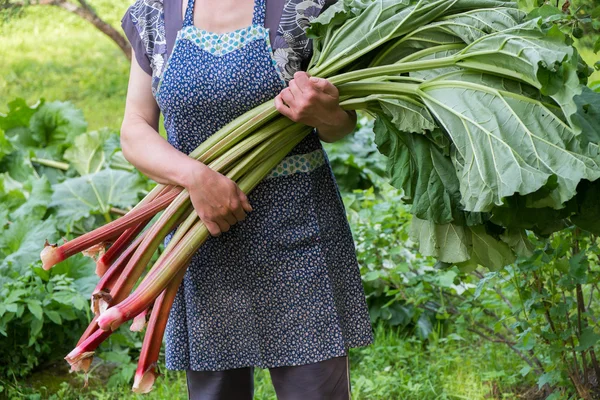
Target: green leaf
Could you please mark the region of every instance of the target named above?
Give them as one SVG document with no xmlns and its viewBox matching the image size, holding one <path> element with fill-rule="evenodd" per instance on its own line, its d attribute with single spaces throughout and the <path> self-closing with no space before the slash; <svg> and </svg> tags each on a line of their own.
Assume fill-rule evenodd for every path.
<svg viewBox="0 0 600 400">
<path fill-rule="evenodd" d="M 575 351 L 583 351 L 588 349 L 596 344 L 600 339 L 600 335 L 594 332 L 593 327 L 588 327 L 584 329 L 579 338 L 579 345 L 575 347 Z"/>
<path fill-rule="evenodd" d="M 39 179 L 32 179 L 24 185 L 24 189 L 29 192 L 27 201 L 18 208 L 11 214 L 11 218 L 16 219 L 20 219 L 28 217 L 36 219 L 42 219 L 46 213 L 52 194 L 51 186 L 45 176 L 43 176 Z"/>
<path fill-rule="evenodd" d="M 454 279 L 456 278 L 457 274 L 454 270 L 450 270 L 446 271 L 437 277 L 438 283 L 439 286 L 444 287 L 452 287 L 454 284 Z"/>
<path fill-rule="evenodd" d="M 580 228 L 595 234 L 600 234 L 600 203 L 598 200 L 600 197 L 600 181 L 590 182 L 584 181 L 577 187 L 577 210 L 575 214 L 570 217 L 571 222 Z"/>
<path fill-rule="evenodd" d="M 43 326 L 43 321 L 40 319 L 33 319 L 31 323 L 30 330 L 30 338 L 29 345 L 32 345 L 37 339 L 37 338 L 41 331 Z"/>
<path fill-rule="evenodd" d="M 28 299 L 27 304 L 29 310 L 34 316 L 36 318 L 39 320 L 43 320 L 43 310 L 39 301 L 29 300 Z"/>
<path fill-rule="evenodd" d="M 451 224 L 440 225 L 414 217 L 411 222 L 411 239 L 419 244 L 419 252 L 425 256 L 432 256 L 445 263 L 458 264 L 462 267 L 467 269 L 471 266 L 481 265 L 493 271 L 498 270 L 515 261 L 516 257 L 507 244 L 487 233 L 485 227 L 481 225 L 469 227 Z"/>
<path fill-rule="evenodd" d="M 10 224 L 8 229 L 0 236 L 0 252 L 7 255 L 0 264 L 0 268 L 16 267 L 18 271 L 24 271 L 30 264 L 39 260 L 39 255 L 43 247 L 46 240 L 54 241 L 57 237 L 56 220 L 52 217 L 43 221 L 33 218 L 26 218 L 14 221 Z"/>
<path fill-rule="evenodd" d="M 1 128 L 0 131 L 0 161 L 8 154 L 12 152 L 14 148 L 10 142 L 6 137 L 4 132 Z"/>
<path fill-rule="evenodd" d="M 466 261 L 470 259 L 470 241 L 465 227 L 451 224 L 436 224 L 430 221 L 414 217 L 411 222 L 411 239 L 419 244 L 419 252 L 425 256 L 431 256 L 441 261 L 449 263 L 458 263 Z"/>
<path fill-rule="evenodd" d="M 496 205 L 502 205 L 505 198 L 517 194 L 525 195 L 537 191 L 545 186 L 551 178 L 556 177 L 557 187 L 552 199 L 554 208 L 562 208 L 565 202 L 574 196 L 577 184 L 583 179 L 594 180 L 600 177 L 600 160 L 596 147 L 582 150 L 573 130 L 541 102 L 522 95 L 496 89 L 464 80 L 465 75 L 452 74 L 420 85 L 419 92 L 426 104 L 446 130 L 451 138 L 456 150 L 453 154 L 453 161 L 459 178 L 463 204 L 468 211 L 481 212 L 490 211 Z"/>
<path fill-rule="evenodd" d="M 529 239 L 525 230 L 512 228 L 514 229 L 507 229 L 504 233 L 500 235 L 501 240 L 505 242 L 518 256 L 525 257 L 530 257 L 533 255 L 534 247 L 533 243 Z"/>
<path fill-rule="evenodd" d="M 44 103 L 31 118 L 30 123 L 31 136 L 28 139 L 20 138 L 27 144 L 33 147 L 53 147 L 61 149 L 70 147 L 75 137 L 86 131 L 87 125 L 84 119 L 82 111 L 69 102 L 65 102 L 55 101 L 56 102 Z"/>
<path fill-rule="evenodd" d="M 8 212 L 16 209 L 26 202 L 25 191 L 21 183 L 11 178 L 9 174 L 5 173 L 0 173 L 0 203 L 3 209 Z"/>
<path fill-rule="evenodd" d="M 483 225 L 470 227 L 472 248 L 470 262 L 483 266 L 493 271 L 498 270 L 512 263 L 516 260 L 515 254 L 507 244 L 493 237 L 487 233 Z"/>
<path fill-rule="evenodd" d="M 378 100 L 382 110 L 391 120 L 391 122 L 399 131 L 408 132 L 420 133 L 424 134 L 428 131 L 435 129 L 437 126 L 434 121 L 432 116 L 422 103 L 407 96 L 400 96 L 393 98 L 389 98 L 383 97 Z"/>
<path fill-rule="evenodd" d="M 459 184 L 450 158 L 445 156 L 442 151 L 425 136 L 398 131 L 396 127 L 385 118 L 380 117 L 376 122 L 374 130 L 376 136 L 375 140 L 381 153 L 389 157 L 388 170 L 393 186 L 403 189 L 404 193 L 403 201 L 412 204 L 411 213 L 421 219 L 430 220 L 442 225 L 453 221 L 460 202 Z"/>
<path fill-rule="evenodd" d="M 8 113 L 4 116 L 0 114 L 0 129 L 3 129 L 9 137 L 18 133 L 18 131 L 24 127 L 28 127 L 32 116 L 34 115 L 40 105 L 44 103 L 43 99 L 37 104 L 31 107 L 29 107 L 23 98 L 18 98 L 8 103 Z"/>
<path fill-rule="evenodd" d="M 383 43 L 389 38 L 403 35 L 443 14 L 455 1 L 439 0 L 412 4 L 407 0 L 377 0 L 363 3 L 354 1 L 344 0 L 326 10 L 316 19 L 312 23 L 308 33 L 313 38 L 313 44 L 315 52 L 310 69 L 312 74 L 323 77 L 327 77 Z M 325 36 L 324 32 L 336 32 Z"/>
<path fill-rule="evenodd" d="M 0 163 L 0 172 L 8 173 L 12 178 L 20 182 L 25 182 L 33 176 L 37 176 L 37 174 L 31 163 L 31 160 L 28 151 L 17 150 L 5 156 Z"/>
<path fill-rule="evenodd" d="M 92 174 L 98 172 L 106 166 L 107 158 L 104 149 L 107 140 L 113 136 L 113 132 L 105 128 L 103 129 L 82 134 L 76 137 L 73 146 L 65 151 L 63 158 L 70 162 L 80 175 Z M 114 151 L 113 148 L 108 151 Z M 113 155 L 110 153 L 109 157 Z"/>
<path fill-rule="evenodd" d="M 58 325 L 60 325 L 62 324 L 62 320 L 60 315 L 57 311 L 49 310 L 44 310 L 44 312 L 49 319 L 53 322 Z"/>
<path fill-rule="evenodd" d="M 69 225 L 91 215 L 108 215 L 111 207 L 117 207 L 126 208 L 136 204 L 138 200 L 138 195 L 144 188 L 137 174 L 109 169 L 105 169 L 99 172 L 81 177 L 68 179 L 61 183 L 55 185 L 50 206 L 56 208 L 59 222 Z"/>
<path fill-rule="evenodd" d="M 589 142 L 596 144 L 600 144 L 600 94 L 593 91 L 589 88 L 583 87 L 581 94 L 576 96 L 574 100 L 577 107 L 577 113 L 572 116 L 573 121 L 581 131 L 582 135 L 582 139 L 581 142 L 582 146 L 587 146 Z"/>
</svg>

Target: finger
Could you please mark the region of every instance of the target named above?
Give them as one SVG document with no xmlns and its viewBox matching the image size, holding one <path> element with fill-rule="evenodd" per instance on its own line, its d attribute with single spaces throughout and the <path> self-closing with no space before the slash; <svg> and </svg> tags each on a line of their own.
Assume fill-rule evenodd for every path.
<svg viewBox="0 0 600 400">
<path fill-rule="evenodd" d="M 294 82 L 299 89 L 303 91 L 311 86 L 309 79 L 309 75 L 305 72 L 303 71 L 299 71 L 294 74 L 294 80 L 290 81 L 290 85 L 291 87 L 291 82 Z"/>
<path fill-rule="evenodd" d="M 253 209 L 246 195 L 242 190 L 238 188 L 238 192 L 242 206 L 243 209 L 247 212 L 251 212 Z"/>
<path fill-rule="evenodd" d="M 291 80 L 288 88 L 292 95 L 294 99 L 294 100 L 299 99 L 301 99 L 303 96 L 303 91 L 298 86 L 294 80 Z"/>
<path fill-rule="evenodd" d="M 285 88 L 287 89 L 283 89 L 280 95 L 282 99 L 288 107 L 292 108 L 293 105 L 295 101 L 295 98 L 293 94 L 289 88 Z"/>
<path fill-rule="evenodd" d="M 275 99 L 275 106 L 278 112 L 292 120 L 294 120 L 294 114 L 290 108 L 286 105 L 283 102 L 280 95 L 278 95 Z"/>
<path fill-rule="evenodd" d="M 233 212 L 232 210 L 231 212 L 224 216 L 224 220 L 230 225 L 233 225 L 239 221 L 237 219 Z"/>
<path fill-rule="evenodd" d="M 212 237 L 213 236 L 219 236 L 221 233 L 220 226 L 215 223 L 211 221 L 203 221 L 204 224 L 208 230 Z"/>
<path fill-rule="evenodd" d="M 310 80 L 311 83 L 314 88 L 333 97 L 338 97 L 339 93 L 338 89 L 326 79 L 314 77 L 311 77 Z"/>
<path fill-rule="evenodd" d="M 220 230 L 220 232 L 225 232 L 229 231 L 231 225 L 224 219 L 220 218 L 222 219 L 218 219 L 215 221 L 218 225 Z"/>
<path fill-rule="evenodd" d="M 234 210 L 233 209 L 233 214 L 238 222 L 239 222 L 243 221 L 246 217 L 246 214 L 242 205 L 242 203 L 240 200 L 239 207 Z"/>
</svg>

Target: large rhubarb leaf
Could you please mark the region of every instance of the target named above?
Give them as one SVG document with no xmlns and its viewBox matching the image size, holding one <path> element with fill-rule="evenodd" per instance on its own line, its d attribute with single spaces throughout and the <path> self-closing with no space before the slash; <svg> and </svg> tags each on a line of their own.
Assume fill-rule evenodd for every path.
<svg viewBox="0 0 600 400">
<path fill-rule="evenodd" d="M 64 159 L 70 162 L 80 175 L 86 175 L 98 172 L 105 167 L 108 160 L 112 154 L 107 155 L 104 148 L 106 142 L 115 134 L 108 129 L 104 128 L 97 131 L 88 132 L 76 137 L 74 142 L 74 146 L 66 150 L 64 154 Z"/>
<path fill-rule="evenodd" d="M 454 220 L 460 203 L 459 183 L 454 171 L 451 159 L 445 156 L 442 151 L 424 135 L 401 131 L 390 121 L 380 116 L 376 122 L 374 128 L 376 143 L 381 153 L 388 157 L 388 172 L 392 185 L 403 190 L 403 200 L 412 205 L 411 213 L 419 218 L 433 221 L 439 224 L 446 224 Z"/>
<path fill-rule="evenodd" d="M 68 179 L 61 183 L 53 186 L 54 191 L 50 206 L 56 208 L 58 220 L 69 226 L 82 219 L 94 215 L 101 215 L 108 218 L 111 207 L 127 208 L 136 204 L 138 200 L 138 194 L 145 188 L 137 174 L 128 172 L 109 169 L 105 169 L 96 173 L 80 177 Z"/>
<path fill-rule="evenodd" d="M 338 7 L 334 5 L 321 14 L 312 24 L 308 32 L 310 37 L 314 38 L 315 56 L 310 67 L 311 73 L 323 77 L 327 77 L 391 39 L 406 34 L 419 26 L 433 21 L 458 0 L 437 0 L 412 2 L 408 0 L 378 0 L 363 3 L 345 0 Z M 338 24 L 340 19 L 337 15 L 355 15 L 359 9 L 359 15 L 346 20 L 344 24 L 335 28 L 335 33 L 326 36 L 327 40 L 322 43 L 318 36 L 327 30 L 329 24 Z M 352 10 L 357 7 L 357 11 Z"/>
<path fill-rule="evenodd" d="M 29 217 L 40 219 L 44 217 L 49 206 L 52 194 L 51 186 L 48 180 L 44 175 L 40 179 L 32 178 L 23 185 L 23 189 L 27 195 L 27 201 L 19 207 L 11 214 L 11 218 L 18 219 Z"/>
<path fill-rule="evenodd" d="M 543 103 L 522 95 L 463 80 L 457 75 L 452 74 L 447 79 L 443 78 L 423 83 L 420 87 L 419 93 L 429 108 L 451 137 L 455 147 L 453 161 L 459 178 L 463 204 L 468 211 L 483 212 L 489 211 L 496 205 L 503 205 L 504 198 L 517 194 L 525 195 L 543 188 L 551 178 L 556 178 L 556 187 L 546 205 L 551 203 L 554 208 L 561 208 L 565 202 L 574 196 L 577 184 L 583 179 L 594 180 L 600 177 L 600 160 L 595 147 L 582 150 L 575 133 Z"/>
<path fill-rule="evenodd" d="M 5 173 L 0 173 L 0 203 L 3 209 L 7 210 L 7 212 L 11 212 L 26 202 L 26 195 L 22 183 L 11 178 L 9 174 Z"/>
<path fill-rule="evenodd" d="M 40 147 L 54 147 L 60 150 L 69 147 L 76 136 L 84 132 L 87 128 L 87 124 L 84 119 L 82 111 L 78 109 L 70 102 L 57 102 L 44 103 L 32 117 L 30 121 L 31 136 L 27 139 L 34 141 L 31 146 Z M 26 140 L 22 137 L 21 140 Z"/>
<path fill-rule="evenodd" d="M 512 249 L 502 240 L 487 233 L 483 225 L 469 227 L 450 223 L 441 225 L 414 217 L 411 223 L 411 238 L 419 243 L 419 250 L 422 255 L 434 257 L 445 263 L 458 264 L 462 267 L 470 269 L 477 265 L 481 265 L 492 270 L 498 270 L 515 261 L 516 257 Z"/>
<path fill-rule="evenodd" d="M 575 97 L 574 101 L 577 106 L 577 112 L 573 117 L 574 122 L 582 131 L 581 141 L 583 146 L 587 146 L 588 143 L 600 143 L 600 93 L 597 93 L 586 87 L 584 87 L 581 94 Z"/>
<path fill-rule="evenodd" d="M 26 217 L 11 222 L 6 230 L 4 230 L 0 236 L 0 270 L 9 268 L 14 271 L 22 271 L 34 262 L 39 261 L 39 254 L 46 239 L 53 241 L 58 239 L 57 235 L 56 222 L 55 218 L 50 218 L 43 221 L 32 217 Z"/>
</svg>

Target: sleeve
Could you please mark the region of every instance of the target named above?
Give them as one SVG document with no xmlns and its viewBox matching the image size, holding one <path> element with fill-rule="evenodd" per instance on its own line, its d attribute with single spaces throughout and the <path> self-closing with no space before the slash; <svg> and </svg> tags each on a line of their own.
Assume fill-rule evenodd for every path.
<svg viewBox="0 0 600 400">
<path fill-rule="evenodd" d="M 142 69 L 152 77 L 152 70 L 149 57 L 147 53 L 146 48 L 142 40 L 138 29 L 132 18 L 131 12 L 132 8 L 131 6 L 126 12 L 121 21 L 121 26 L 135 53 L 135 58 Z"/>
</svg>

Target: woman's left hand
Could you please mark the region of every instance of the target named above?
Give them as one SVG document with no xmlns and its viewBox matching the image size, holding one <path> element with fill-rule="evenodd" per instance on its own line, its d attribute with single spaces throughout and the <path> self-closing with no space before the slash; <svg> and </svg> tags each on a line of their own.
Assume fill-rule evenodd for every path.
<svg viewBox="0 0 600 400">
<path fill-rule="evenodd" d="M 283 89 L 275 99 L 276 109 L 282 114 L 294 121 L 316 128 L 322 141 L 332 142 L 340 139 L 353 131 L 356 125 L 356 114 L 352 112 L 346 112 L 339 106 L 339 93 L 337 88 L 326 79 L 311 77 L 305 72 L 300 71 L 295 73 L 287 88 Z"/>
</svg>

